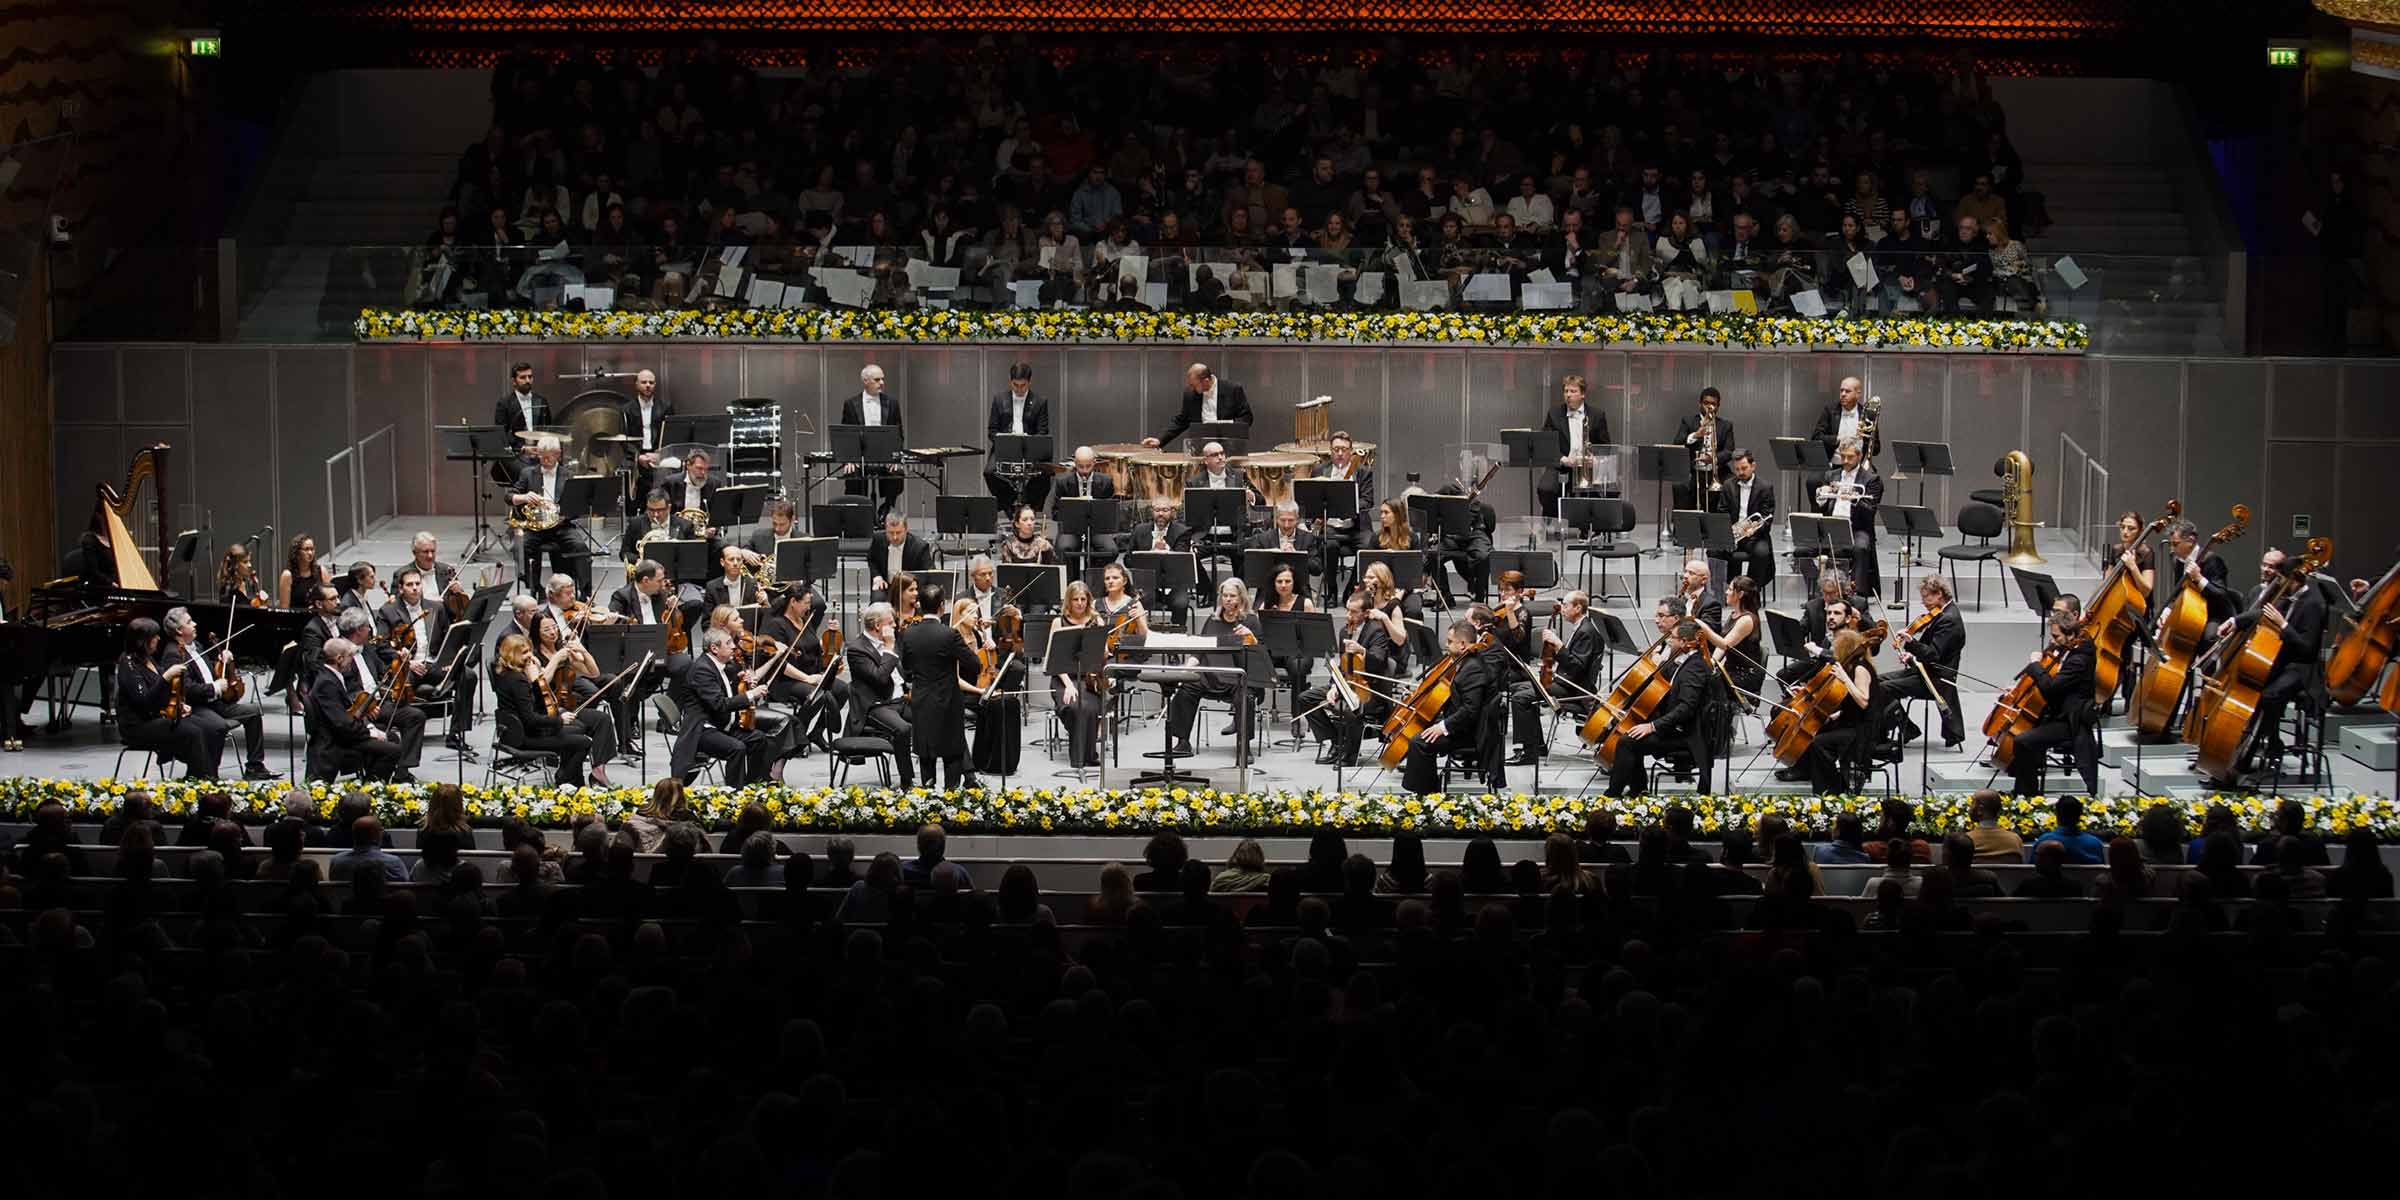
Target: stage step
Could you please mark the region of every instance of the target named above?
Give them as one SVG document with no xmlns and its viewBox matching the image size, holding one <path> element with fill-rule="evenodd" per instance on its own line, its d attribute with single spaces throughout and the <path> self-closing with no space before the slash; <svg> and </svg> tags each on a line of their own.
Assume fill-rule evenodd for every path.
<svg viewBox="0 0 2400 1200">
<path fill-rule="evenodd" d="M 2354 727 L 2394 726 L 2393 714 L 2371 706 L 2349 709 L 2336 709 L 2328 711 L 2323 718 L 2323 724 L 2329 737 L 2341 730 Z"/>
<path fill-rule="evenodd" d="M 2376 771 L 2389 772 L 2394 769 L 2396 758 L 2400 758 L 2400 729 L 2387 722 L 2378 724 L 2348 724 L 2338 730 L 2336 744 L 2341 754 Z"/>
<path fill-rule="evenodd" d="M 2100 760 L 2104 765 L 2129 771 L 2136 757 L 2137 731 L 2130 725 L 2120 725 L 2101 729 Z M 2146 771 L 2154 771 L 2163 766 L 2180 766 L 2188 757 L 2191 749 L 2174 740 L 2148 742 L 2140 747 L 2140 758 Z"/>
</svg>

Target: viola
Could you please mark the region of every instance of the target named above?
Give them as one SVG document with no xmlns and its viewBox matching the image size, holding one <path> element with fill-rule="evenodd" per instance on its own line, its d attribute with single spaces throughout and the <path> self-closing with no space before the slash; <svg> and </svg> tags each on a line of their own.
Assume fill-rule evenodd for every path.
<svg viewBox="0 0 2400 1200">
<path fill-rule="evenodd" d="M 669 602 L 666 620 L 667 630 L 666 649 L 669 654 L 681 654 L 688 653 L 690 649 L 690 639 L 685 627 L 683 608 L 680 604 Z"/>
<path fill-rule="evenodd" d="M 2400 564 L 2395 564 L 2365 595 L 2358 618 L 2338 641 L 2324 673 L 2327 692 L 2337 704 L 2354 704 L 2372 688 L 2395 653 L 2396 644 L 2400 644 Z M 2384 691 L 2389 694 L 2395 689 L 2388 685 Z"/>
<path fill-rule="evenodd" d="M 246 682 L 238 671 L 234 670 L 229 646 L 234 638 L 234 611 L 229 607 L 227 618 L 227 636 L 218 661 L 218 676 L 222 683 L 221 696 L 227 703 L 240 703 L 246 692 Z M 254 607 L 263 604 L 263 599 L 254 597 Z"/>
<path fill-rule="evenodd" d="M 1457 673 L 1465 658 L 1489 648 L 1493 637 L 1487 629 L 1467 651 L 1446 654 L 1426 671 L 1395 704 L 1395 708 L 1383 725 L 1385 741 L 1378 759 L 1387 768 L 1400 766 L 1417 740 L 1427 728 L 1440 720 L 1442 711 L 1450 697 Z"/>
<path fill-rule="evenodd" d="M 2262 599 L 2260 616 L 2249 628 L 2230 635 L 2210 651 L 2210 660 L 2218 665 L 2197 685 L 2182 740 L 2199 748 L 2198 765 L 2203 774 L 2214 779 L 2229 779 L 2258 728 L 2259 697 L 2283 649 L 2282 611 L 2276 607 L 2311 585 L 2308 577 L 2330 563 L 2334 544 L 2328 537 L 2310 538 L 2297 562 L 2285 562 L 2282 576 Z"/>
<path fill-rule="evenodd" d="M 2128 709 L 2142 733 L 2151 734 L 2163 733 L 2182 695 L 2194 656 L 2209 624 L 2208 607 L 2197 572 L 2186 571 L 2175 594 L 2166 604 L 2156 637 L 2157 649 L 2145 670 Z M 2207 549 L 2239 537 L 2245 532 L 2251 515 L 2248 506 L 2236 504 L 2230 510 L 2232 520 L 2209 537 Z"/>
<path fill-rule="evenodd" d="M 1829 661 L 1789 693 L 1782 707 L 1770 718 L 1767 731 L 1779 766 L 1796 767 L 1816 738 L 1851 699 L 1851 676 L 1841 664 Z M 1860 632 L 1866 640 L 1866 654 L 1872 655 L 1889 636 L 1888 622 L 1880 621 Z"/>
<path fill-rule="evenodd" d="M 2117 691 L 2125 655 L 2137 626 L 2148 616 L 2149 596 L 2121 561 L 2133 546 L 2121 547 L 2119 560 L 2112 563 L 2088 609 L 2082 632 L 2096 643 L 2094 700 L 2102 704 Z M 2139 546 L 2181 514 L 2180 500 L 2169 499 L 2163 512 L 2147 525 L 2131 545 Z"/>
</svg>

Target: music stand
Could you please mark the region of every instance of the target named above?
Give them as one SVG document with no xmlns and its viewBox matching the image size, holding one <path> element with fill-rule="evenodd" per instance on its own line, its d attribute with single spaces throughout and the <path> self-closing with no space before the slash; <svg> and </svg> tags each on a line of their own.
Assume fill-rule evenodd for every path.
<svg viewBox="0 0 2400 1200">
<path fill-rule="evenodd" d="M 1790 476 L 1805 475 L 1819 477 L 1831 467 L 1823 445 L 1813 438 L 1793 437 L 1775 437 L 1770 440 L 1770 447 L 1776 468 Z M 1785 495 L 1798 496 L 1796 479 L 1788 477 L 1785 481 Z"/>
<path fill-rule="evenodd" d="M 713 528 L 723 529 L 756 524 L 763 510 L 768 490 L 764 484 L 722 486 L 711 495 L 709 503 L 710 522 Z"/>
<path fill-rule="evenodd" d="M 732 415 L 728 413 L 693 413 L 689 414 L 671 414 L 663 419 L 659 444 L 663 446 L 685 443 L 704 443 L 712 447 L 723 446 L 732 440 Z"/>
<path fill-rule="evenodd" d="M 516 457 L 511 436 L 500 426 L 461 425 L 435 426 L 444 460 L 468 462 L 474 502 L 474 524 L 472 536 L 461 558 L 461 562 L 505 560 L 503 541 L 486 518 L 483 464 L 513 462 Z"/>
<path fill-rule="evenodd" d="M 1667 490 L 1672 481 L 1689 475 L 1690 448 L 1680 443 L 1642 445 L 1637 447 L 1637 478 L 1655 482 L 1658 517 L 1654 533 L 1654 545 L 1645 555 L 1654 558 L 1663 554 L 1665 533 L 1669 524 L 1669 505 Z"/>
<path fill-rule="evenodd" d="M 838 570 L 838 539 L 828 537 L 780 538 L 775 544 L 774 562 L 778 581 L 784 583 L 799 580 L 814 583 L 833 577 Z"/>
<path fill-rule="evenodd" d="M 1788 661 L 1812 657 L 1807 649 L 1807 638 L 1805 626 L 1799 619 L 1778 610 L 1764 610 L 1769 636 L 1778 656 Z"/>
<path fill-rule="evenodd" d="M 1062 497 L 1055 502 L 1054 515 L 1058 532 L 1061 537 L 1071 534 L 1077 538 L 1076 566 L 1079 577 L 1095 553 L 1103 548 L 1096 545 L 1096 539 L 1118 533 L 1121 506 L 1114 498 Z"/>
<path fill-rule="evenodd" d="M 2013 577 L 2030 611 L 2037 615 L 2035 628 L 2038 645 L 2047 645 L 2046 619 L 2061 593 L 2054 577 L 2048 574 L 2003 564 Z"/>
<path fill-rule="evenodd" d="M 1931 509 L 1920 505 L 1885 505 L 1878 508 L 1879 517 L 1885 529 L 1903 540 L 1898 559 L 1898 575 L 1904 578 L 1908 568 L 1926 566 L 1917 555 L 1924 538 L 1940 539 L 1944 532 Z M 1895 598 L 1891 606 L 1901 608 L 1904 612 L 1913 607 L 1913 589 L 1902 588 L 1905 595 Z"/>
<path fill-rule="evenodd" d="M 1714 562 L 1730 554 L 1733 545 L 1731 516 L 1726 512 L 1689 509 L 1677 509 L 1672 512 L 1673 543 L 1684 551 L 1700 550 Z"/>
<path fill-rule="evenodd" d="M 1193 532 L 1194 543 L 1207 546 L 1204 556 L 1212 563 L 1222 557 L 1231 566 L 1248 518 L 1247 497 L 1244 489 L 1236 487 L 1221 488 L 1187 487 L 1184 491 L 1184 519 Z M 1220 535 L 1215 532 L 1219 528 L 1228 529 L 1229 533 Z"/>
<path fill-rule="evenodd" d="M 1266 548 L 1247 548 L 1241 551 L 1241 577 L 1255 595 L 1263 597 L 1270 589 L 1274 575 L 1282 566 L 1289 565 L 1294 570 L 1299 593 L 1305 598 L 1310 593 L 1309 553 Z"/>
<path fill-rule="evenodd" d="M 463 623 L 480 624 L 490 619 L 496 609 L 506 602 L 514 587 L 514 581 L 503 581 L 478 588 L 473 591 Z"/>
<path fill-rule="evenodd" d="M 1031 564 L 1004 563 L 997 565 L 997 586 L 1002 593 L 1015 597 L 1015 602 L 1022 611 L 1038 608 L 1058 608 L 1063 602 L 1066 569 L 1063 565 L 1035 563 Z"/>
<path fill-rule="evenodd" d="M 624 479 L 612 473 L 569 476 L 560 483 L 558 504 L 561 514 L 567 516 L 569 525 L 583 538 L 593 557 L 607 557 L 607 549 L 579 519 L 585 515 L 597 517 L 606 512 L 621 510 L 624 500 Z"/>
<path fill-rule="evenodd" d="M 1420 550 L 1391 550 L 1367 549 L 1358 554 L 1357 574 L 1362 578 L 1374 563 L 1383 563 L 1392 575 L 1396 586 L 1401 593 L 1411 592 L 1422 586 L 1424 579 L 1424 552 Z"/>
<path fill-rule="evenodd" d="M 649 543 L 646 554 L 665 568 L 667 578 L 678 583 L 704 579 L 711 574 L 707 552 L 708 542 L 698 539 L 661 539 Z"/>
<path fill-rule="evenodd" d="M 1900 479 L 1907 473 L 1914 472 L 1919 489 L 1916 503 L 1925 505 L 1925 490 L 1928 476 L 1954 476 L 1955 469 L 1949 445 L 1943 442 L 1909 442 L 1895 441 L 1893 445 L 1897 467 L 1890 479 Z"/>
<path fill-rule="evenodd" d="M 998 501 L 992 496 L 958 496 L 943 494 L 936 497 L 936 529 L 937 554 L 941 542 L 947 540 L 955 545 L 955 553 L 965 555 L 972 552 L 967 539 L 978 537 L 989 539 L 999 522 Z"/>
<path fill-rule="evenodd" d="M 1504 571 L 1513 569 L 1523 573 L 1526 585 L 1537 589 L 1555 587 L 1560 581 L 1559 568 L 1556 555 L 1549 551 L 1537 550 L 1508 551 L 1494 550 L 1490 554 L 1489 566 L 1490 578 L 1497 580 Z"/>
<path fill-rule="evenodd" d="M 1502 440 L 1507 452 L 1505 464 L 1512 468 L 1527 468 L 1529 512 L 1539 513 L 1538 482 L 1541 470 L 1558 470 L 1558 460 L 1565 455 L 1565 439 L 1559 431 L 1543 428 L 1501 429 Z"/>
<path fill-rule="evenodd" d="M 847 425 L 837 424 L 830 427 L 830 443 L 837 462 L 862 466 L 890 466 L 897 460 L 901 444 L 901 431 L 896 427 L 885 425 Z"/>
<path fill-rule="evenodd" d="M 812 505 L 810 509 L 810 526 L 812 534 L 847 539 L 870 539 L 876 531 L 875 509 L 871 503 L 833 503 Z"/>
<path fill-rule="evenodd" d="M 1305 663 L 1313 663 L 1331 657 L 1336 644 L 1334 614 L 1323 612 L 1285 611 L 1265 611 L 1260 614 L 1262 625 L 1261 644 L 1271 660 L 1278 658 Z M 1280 748 L 1295 749 L 1304 741 L 1296 729 L 1293 736 L 1277 743 Z M 1270 693 L 1270 708 L 1273 703 L 1272 697 L 1283 689 L 1279 688 Z M 1299 715 L 1296 711 L 1291 716 L 1296 722 Z"/>
<path fill-rule="evenodd" d="M 1048 464 L 1055 460 L 1055 442 L 1052 434 L 998 434 L 992 436 L 990 461 L 994 466 L 1015 465 Z"/>
<path fill-rule="evenodd" d="M 1826 557 L 1854 560 L 1856 551 L 1852 528 L 1847 518 L 1810 514 L 1792 513 L 1788 518 L 1794 559 Z"/>
<path fill-rule="evenodd" d="M 1081 681 L 1100 674 L 1106 661 L 1106 629 L 1102 627 L 1059 628 L 1050 623 L 1040 669 L 1045 677 L 1064 675 L 1078 679 L 1078 687 L 1085 686 Z M 1095 752 L 1101 763 L 1099 770 L 1101 782 L 1105 787 L 1106 755 L 1098 753 L 1098 736 L 1095 728 Z M 1080 782 L 1083 770 L 1080 763 L 1071 763 L 1069 769 Z M 1030 654 L 1031 640 L 1029 632 L 1028 643 Z"/>
</svg>

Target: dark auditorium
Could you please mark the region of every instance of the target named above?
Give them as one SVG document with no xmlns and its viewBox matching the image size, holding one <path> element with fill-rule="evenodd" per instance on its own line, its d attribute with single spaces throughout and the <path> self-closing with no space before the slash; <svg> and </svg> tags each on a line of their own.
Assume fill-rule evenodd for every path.
<svg viewBox="0 0 2400 1200">
<path fill-rule="evenodd" d="M 1419 1194 L 1685 1198 L 2369 1188 L 2400 1094 L 2400 508 L 2382 499 L 2400 428 L 2400 0 L 1538 0 L 1520 4 L 1070 0 L 122 0 L 0 9 L 0 1014 L 14 1038 L 0 1097 L 5 1192 L 38 1200 L 126 1195 L 898 1199 L 953 1187 L 1020 1200 L 1344 1200 Z"/>
</svg>

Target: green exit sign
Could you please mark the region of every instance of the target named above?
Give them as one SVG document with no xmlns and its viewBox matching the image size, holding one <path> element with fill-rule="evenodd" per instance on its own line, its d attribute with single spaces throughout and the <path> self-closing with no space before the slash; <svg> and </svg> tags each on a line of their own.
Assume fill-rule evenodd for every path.
<svg viewBox="0 0 2400 1200">
<path fill-rule="evenodd" d="M 211 58 L 221 56 L 222 48 L 221 38 L 213 36 L 195 36 L 187 40 L 187 52 L 189 56 Z"/>
<path fill-rule="evenodd" d="M 2299 68 L 2302 64 L 2302 50 L 2298 46 L 2270 45 L 2267 49 L 2267 64 L 2273 68 Z"/>
</svg>

